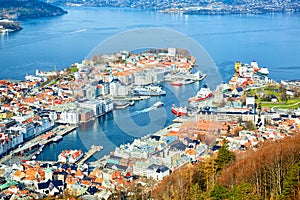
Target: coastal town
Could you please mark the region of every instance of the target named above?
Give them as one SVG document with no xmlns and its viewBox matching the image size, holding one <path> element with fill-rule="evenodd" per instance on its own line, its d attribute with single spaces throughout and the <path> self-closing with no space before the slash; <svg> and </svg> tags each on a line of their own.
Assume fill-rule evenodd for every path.
<svg viewBox="0 0 300 200">
<path fill-rule="evenodd" d="M 165 0 L 157 1 L 132 0 L 128 1 L 105 1 L 95 0 L 91 1 L 87 0 L 86 1 L 76 0 L 49 0 L 46 2 L 52 3 L 57 5 L 70 6 L 85 6 L 108 7 L 122 7 L 127 8 L 148 9 L 160 11 L 167 13 L 197 14 L 211 15 L 230 14 L 247 14 L 252 13 L 252 14 L 275 13 L 288 13 L 299 12 L 300 5 L 298 1 L 281 1 L 277 0 L 271 1 L 253 0 L 255 1 L 245 0 L 203 0 L 198 1 L 194 0 L 188 1 L 178 1 L 180 0 L 169 1 Z"/>
<path fill-rule="evenodd" d="M 133 197 L 141 192 L 151 198 L 151 190 L 163 179 L 184 166 L 203 161 L 216 154 L 225 141 L 230 151 L 236 153 L 242 153 L 250 149 L 256 149 L 266 141 L 278 140 L 299 134 L 300 122 L 300 82 L 286 80 L 279 83 L 269 78 L 269 70 L 265 67 L 260 67 L 256 61 L 252 61 L 248 64 L 238 61 L 231 66 L 233 75 L 228 83 L 222 83 L 214 90 L 204 83 L 207 76 L 197 69 L 197 61 L 183 49 L 168 48 L 155 51 L 134 54 L 126 50 L 108 55 L 98 55 L 81 63 L 75 63 L 63 70 L 44 72 L 37 70 L 35 75 L 27 75 L 24 81 L 0 80 L 1 103 L 0 108 L 0 153 L 1 157 L 0 178 L 1 198 L 27 199 L 83 197 L 91 195 L 98 199 L 108 199 L 115 195 Z M 88 122 L 115 110 L 135 106 L 135 102 L 158 96 L 167 95 L 161 84 L 166 82 L 179 90 L 186 85 L 201 82 L 203 87 L 186 102 L 189 106 L 175 105 L 168 112 L 172 112 L 175 118 L 173 123 L 159 131 L 136 139 L 131 143 L 123 144 L 115 148 L 113 152 L 94 162 L 88 162 L 88 158 L 98 151 L 102 151 L 102 146 L 92 146 L 90 151 L 84 152 L 80 149 L 66 149 L 58 156 L 57 161 L 36 160 L 36 155 L 42 151 L 45 145 L 62 140 L 65 135 L 74 130 L 79 124 Z M 155 107 L 164 109 L 164 102 L 156 102 Z"/>
</svg>

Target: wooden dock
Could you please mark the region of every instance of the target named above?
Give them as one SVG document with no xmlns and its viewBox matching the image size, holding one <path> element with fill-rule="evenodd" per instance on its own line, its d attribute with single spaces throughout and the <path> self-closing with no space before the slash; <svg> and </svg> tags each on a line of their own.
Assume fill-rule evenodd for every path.
<svg viewBox="0 0 300 200">
<path fill-rule="evenodd" d="M 90 150 L 84 154 L 84 156 L 75 164 L 80 165 L 81 165 L 85 163 L 89 158 L 97 152 L 101 151 L 103 148 L 102 146 L 92 146 Z"/>
</svg>

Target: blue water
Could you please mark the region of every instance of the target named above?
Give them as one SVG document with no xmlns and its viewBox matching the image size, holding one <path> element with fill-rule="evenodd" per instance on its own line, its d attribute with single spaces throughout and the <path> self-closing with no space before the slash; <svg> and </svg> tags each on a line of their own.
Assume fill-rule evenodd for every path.
<svg viewBox="0 0 300 200">
<path fill-rule="evenodd" d="M 74 131 L 63 137 L 63 140 L 57 143 L 52 143 L 46 146 L 41 154 L 36 158 L 39 160 L 57 160 L 58 154 L 65 149 L 81 149 L 85 152 L 93 145 L 100 145 L 104 147 L 102 151 L 94 155 L 90 160 L 91 161 L 102 157 L 115 149 L 116 146 L 132 142 L 135 139 L 155 132 L 171 124 L 175 117 L 171 112 L 172 104 L 179 105 L 187 105 L 188 98 L 194 96 L 196 91 L 198 91 L 202 84 L 198 82 L 192 85 L 185 85 L 180 87 L 174 87 L 167 83 L 163 84 L 163 89 L 167 91 L 167 96 L 156 97 L 152 97 L 149 99 L 142 101 L 136 102 L 134 106 L 121 110 L 116 110 L 95 120 L 79 126 L 76 131 Z M 158 101 L 164 102 L 164 106 L 156 109 L 152 105 Z"/>
<path fill-rule="evenodd" d="M 276 80 L 287 79 L 300 79 L 300 14 L 235 15 L 213 16 L 201 16 L 171 15 L 159 13 L 152 11 L 145 11 L 122 8 L 74 8 L 66 7 L 68 14 L 58 17 L 26 20 L 21 23 L 23 30 L 19 32 L 7 35 L 0 35 L 0 79 L 23 79 L 26 74 L 33 74 L 36 69 L 45 70 L 63 69 L 73 63 L 82 61 L 100 43 L 117 34 L 134 29 L 151 27 L 158 28 L 163 28 L 180 32 L 202 45 L 217 65 L 224 81 L 227 82 L 233 73 L 233 65 L 235 61 L 249 62 L 255 59 L 259 65 L 269 67 L 270 71 L 270 77 Z M 169 91 L 167 97 L 154 98 L 138 103 L 134 106 L 121 111 L 116 111 L 97 120 L 80 126 L 77 130 L 64 137 L 61 142 L 49 145 L 38 158 L 46 160 L 56 160 L 59 152 L 64 149 L 75 148 L 88 149 L 93 144 L 101 145 L 105 148 L 94 157 L 98 158 L 110 152 L 118 145 L 129 142 L 136 138 L 156 131 L 165 126 L 170 124 L 173 117 L 169 111 L 172 104 L 185 104 L 187 99 L 198 89 L 200 85 L 184 86 L 183 90 L 175 89 L 167 84 L 164 88 Z M 166 106 L 159 110 L 153 110 L 149 108 L 158 100 L 163 100 Z"/>
</svg>

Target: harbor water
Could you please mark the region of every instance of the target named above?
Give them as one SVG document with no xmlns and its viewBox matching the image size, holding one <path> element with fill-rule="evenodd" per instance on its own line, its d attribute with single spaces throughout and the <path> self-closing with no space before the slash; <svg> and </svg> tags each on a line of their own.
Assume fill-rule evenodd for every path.
<svg viewBox="0 0 300 200">
<path fill-rule="evenodd" d="M 270 71 L 270 77 L 279 81 L 283 79 L 300 79 L 300 31 L 299 14 L 234 15 L 213 16 L 197 15 L 173 15 L 158 13 L 154 11 L 145 11 L 126 8 L 104 8 L 66 7 L 68 14 L 58 17 L 50 18 L 30 19 L 21 22 L 23 30 L 17 33 L 0 35 L 0 79 L 8 79 L 23 80 L 26 74 L 34 74 L 37 69 L 42 71 L 57 70 L 65 68 L 73 63 L 82 61 L 98 44 L 115 35 L 133 29 L 152 27 L 169 29 L 177 31 L 189 37 L 203 47 L 215 62 L 222 76 L 224 82 L 227 82 L 233 73 L 233 66 L 235 61 L 250 62 L 255 59 L 259 65 L 268 67 Z M 174 117 L 170 112 L 172 104 L 181 105 L 186 104 L 189 97 L 194 96 L 195 92 L 200 88 L 200 84 L 187 85 L 177 88 L 165 83 L 164 88 L 167 92 L 167 96 L 159 97 L 153 97 L 144 101 L 136 102 L 134 106 L 121 110 L 114 111 L 93 121 L 81 125 L 74 131 L 65 136 L 62 141 L 46 146 L 37 159 L 42 160 L 57 160 L 57 156 L 63 149 L 81 149 L 85 152 L 93 145 L 100 145 L 105 147 L 90 160 L 95 160 L 112 151 L 116 146 L 133 141 L 133 139 L 152 133 L 172 123 Z M 164 107 L 153 110 L 152 105 L 158 101 L 164 102 Z"/>
</svg>

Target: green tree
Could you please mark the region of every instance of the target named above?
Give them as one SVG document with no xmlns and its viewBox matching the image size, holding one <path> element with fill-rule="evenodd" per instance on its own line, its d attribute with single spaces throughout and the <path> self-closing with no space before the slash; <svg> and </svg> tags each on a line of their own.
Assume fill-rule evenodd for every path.
<svg viewBox="0 0 300 200">
<path fill-rule="evenodd" d="M 202 192 L 200 188 L 199 184 L 196 183 L 196 184 L 191 185 L 188 197 L 189 200 L 198 200 L 202 199 L 201 194 Z"/>
<path fill-rule="evenodd" d="M 224 138 L 223 142 L 223 146 L 221 146 L 218 152 L 217 159 L 216 157 L 217 172 L 218 172 L 225 168 L 230 162 L 234 160 L 234 154 L 228 150 L 228 143 Z"/>
<path fill-rule="evenodd" d="M 211 191 L 210 196 L 212 200 L 221 200 L 228 199 L 230 197 L 230 193 L 228 189 L 227 189 L 221 185 L 217 184 L 218 185 L 215 185 L 214 189 Z"/>
<path fill-rule="evenodd" d="M 242 183 L 242 184 L 234 186 L 232 190 L 230 192 L 230 198 L 228 199 L 237 200 L 252 200 L 259 199 L 253 192 L 253 188 L 251 184 L 247 183 Z"/>
<path fill-rule="evenodd" d="M 283 184 L 283 189 L 281 197 L 283 199 L 289 199 L 292 194 L 293 196 L 293 194 L 297 188 L 298 183 L 299 185 L 300 179 L 300 161 L 298 161 L 298 162 L 291 166 L 288 171 L 287 174 L 284 179 Z"/>
</svg>

